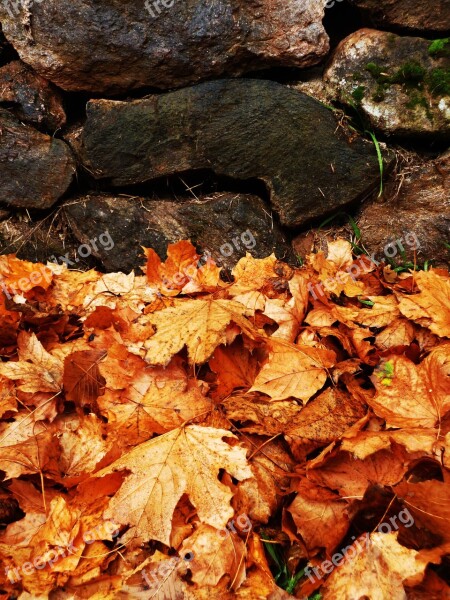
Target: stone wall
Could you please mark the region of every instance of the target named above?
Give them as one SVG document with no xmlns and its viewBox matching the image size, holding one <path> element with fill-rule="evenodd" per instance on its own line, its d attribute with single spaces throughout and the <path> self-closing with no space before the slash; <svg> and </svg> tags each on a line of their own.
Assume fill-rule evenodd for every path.
<svg viewBox="0 0 450 600">
<path fill-rule="evenodd" d="M 445 153 L 450 137 L 450 1 L 441 0 L 426 8 L 415 0 L 390 0 L 381 4 L 367 0 L 219 0 L 209 3 L 197 0 L 4 0 L 0 5 L 0 241 L 0 252 L 40 261 L 63 257 L 82 267 L 95 265 L 108 270 L 129 270 L 139 264 L 139 247 L 153 246 L 163 257 L 167 243 L 186 238 L 229 268 L 247 251 L 259 257 L 272 253 L 293 263 L 323 236 L 323 223 L 347 222 L 350 214 L 361 224 L 366 250 L 376 253 L 389 241 L 414 230 L 421 244 L 414 260 L 448 264 L 450 236 L 449 158 Z M 104 233 L 114 239 L 114 251 L 91 241 Z M 91 247 L 88 257 L 78 254 L 79 244 Z"/>
</svg>

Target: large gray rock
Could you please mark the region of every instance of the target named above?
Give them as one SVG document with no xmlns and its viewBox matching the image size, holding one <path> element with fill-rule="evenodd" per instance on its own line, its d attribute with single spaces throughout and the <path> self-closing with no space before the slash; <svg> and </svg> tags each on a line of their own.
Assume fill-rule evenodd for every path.
<svg viewBox="0 0 450 600">
<path fill-rule="evenodd" d="M 75 162 L 71 151 L 65 142 L 41 133 L 34 129 L 24 125 L 7 111 L 0 108 L 0 202 L 8 206 L 44 209 L 53 205 L 68 189 L 75 171 Z"/>
<path fill-rule="evenodd" d="M 373 24 L 385 28 L 408 29 L 415 32 L 424 32 L 444 33 L 450 31 L 450 0 L 434 0 L 430 2 L 422 0 L 349 0 L 351 4 L 355 5 L 369 15 Z"/>
<path fill-rule="evenodd" d="M 450 60 L 445 48 L 442 52 L 436 51 L 429 40 L 415 37 L 402 37 L 390 33 L 367 29 L 363 29 L 352 34 L 340 43 L 334 54 L 330 64 L 324 75 L 324 80 L 334 92 L 336 97 L 345 104 L 355 106 L 365 115 L 373 127 L 389 135 L 450 139 Z"/>
<path fill-rule="evenodd" d="M 97 100 L 89 102 L 87 109 L 87 121 L 78 144 L 78 152 L 89 172 L 99 179 L 108 179 L 115 187 L 133 184 L 191 169 L 211 169 L 217 174 L 243 180 L 254 178 L 262 180 L 269 190 L 272 207 L 279 215 L 283 225 L 295 227 L 349 205 L 379 184 L 379 171 L 375 150 L 371 144 L 357 138 L 351 144 L 337 125 L 332 113 L 312 98 L 273 82 L 254 80 L 223 81 L 219 80 L 170 93 L 132 102 Z"/>
<path fill-rule="evenodd" d="M 66 122 L 66 117 L 60 92 L 51 84 L 43 78 L 35 73 L 24 63 L 16 60 L 9 63 L 0 69 L 0 103 L 6 103 L 11 104 L 11 109 L 18 118 L 33 125 L 47 129 L 52 133 L 63 126 Z"/>
<path fill-rule="evenodd" d="M 77 90 L 113 94 L 148 86 L 164 89 L 176 87 L 225 74 L 236 74 L 272 66 L 289 66 L 306 67 L 317 63 L 328 53 L 328 38 L 322 24 L 325 0 L 188 0 L 46 0 L 42 2 L 19 1 L 0 3 L 0 19 L 6 36 L 16 49 L 22 59 L 43 76 L 66 90 Z"/>
<path fill-rule="evenodd" d="M 211 197 L 177 202 L 169 200 L 150 200 L 142 198 L 127 198 L 104 194 L 86 196 L 67 203 L 64 209 L 71 229 L 80 242 L 93 248 L 93 253 L 108 271 L 130 271 L 143 264 L 141 246 L 154 248 L 161 258 L 165 258 L 168 244 L 189 238 L 200 252 L 207 252 L 223 267 L 233 267 L 247 251 L 256 257 L 263 258 L 275 252 L 278 258 L 289 261 L 295 260 L 289 245 L 261 199 L 252 195 L 219 193 Z M 100 239 L 94 246 L 90 240 L 95 238 Z"/>
</svg>

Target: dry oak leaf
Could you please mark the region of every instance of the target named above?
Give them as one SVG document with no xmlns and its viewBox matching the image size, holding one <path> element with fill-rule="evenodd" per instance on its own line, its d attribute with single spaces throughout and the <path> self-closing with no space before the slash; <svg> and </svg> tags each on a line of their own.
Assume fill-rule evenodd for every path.
<svg viewBox="0 0 450 600">
<path fill-rule="evenodd" d="M 377 393 L 374 398 L 369 398 L 368 402 L 377 415 L 385 419 L 388 427 L 412 428 L 416 427 L 433 428 L 450 408 L 450 342 L 437 347 L 417 366 L 407 358 L 403 356 L 393 355 L 381 363 L 379 368 L 372 377 Z"/>
<path fill-rule="evenodd" d="M 268 361 L 264 364 L 250 391 L 258 391 L 268 395 L 273 400 L 284 400 L 291 397 L 299 399 L 306 403 L 313 395 L 323 387 L 327 378 L 327 370 L 334 365 L 336 356 L 332 351 L 305 345 L 299 346 L 280 341 L 270 340 L 269 344 L 270 352 Z"/>
<path fill-rule="evenodd" d="M 219 531 L 209 525 L 201 524 L 195 532 L 188 538 L 184 540 L 180 553 L 183 556 L 190 552 L 194 555 L 188 566 L 192 574 L 192 579 L 198 586 L 216 586 L 222 578 L 226 577 L 228 586 L 233 590 L 238 589 L 245 579 L 246 575 L 245 565 L 246 547 L 240 537 L 227 529 Z"/>
<path fill-rule="evenodd" d="M 400 300 L 399 304 L 399 308 L 402 314 L 407 318 L 414 321 L 423 326 L 429 328 L 431 332 L 441 337 L 450 337 L 450 276 L 439 274 L 432 270 L 427 272 L 421 271 L 414 274 L 414 279 L 421 292 L 414 295 L 398 294 Z"/>
<path fill-rule="evenodd" d="M 414 586 L 421 582 L 424 576 L 427 565 L 427 560 L 420 557 L 418 552 L 400 545 L 397 540 L 398 532 L 385 534 L 377 533 L 367 534 L 355 541 L 344 560 L 331 574 L 323 589 L 323 600 L 349 599 L 354 600 L 368 599 L 373 600 L 406 600 L 404 585 Z"/>
<path fill-rule="evenodd" d="M 342 541 L 349 527 L 348 504 L 345 500 L 341 500 L 339 496 L 327 489 L 315 485 L 303 478 L 294 488 L 297 494 L 292 503 L 287 507 L 287 511 L 291 514 L 298 531 L 310 552 L 324 547 L 329 555 Z"/>
<path fill-rule="evenodd" d="M 208 360 L 218 346 L 227 342 L 226 331 L 231 322 L 239 326 L 243 332 L 253 338 L 255 333 L 251 324 L 243 315 L 245 310 L 244 306 L 237 302 L 228 300 L 216 300 L 210 298 L 180 301 L 174 306 L 147 316 L 150 323 L 156 326 L 157 332 L 143 344 L 147 351 L 145 358 L 150 364 L 161 365 L 166 365 L 174 355 L 178 353 L 183 347 L 187 345 L 190 363 L 200 364 Z"/>
<path fill-rule="evenodd" d="M 238 446 L 229 446 L 222 438 L 237 438 L 229 431 L 192 425 L 184 428 L 180 428 L 141 444 L 106 468 L 96 473 L 94 477 L 101 477 L 117 471 L 128 470 L 130 474 L 112 499 L 105 513 L 105 517 L 131 527 L 124 537 L 124 542 L 137 536 L 160 541 L 169 546 L 173 514 L 177 504 L 183 494 L 187 494 L 201 521 L 222 530 L 234 513 L 230 503 L 233 494 L 228 487 L 218 480 L 219 471 L 223 469 L 236 479 L 244 480 L 253 476 L 245 456 L 245 449 Z"/>
<path fill-rule="evenodd" d="M 18 337 L 18 346 L 19 362 L 10 361 L 5 363 L 0 363 L 0 375 L 12 380 L 19 380 L 18 390 L 34 393 L 39 392 L 60 392 L 62 383 L 63 367 L 62 361 L 46 351 L 35 335 L 22 331 Z"/>
</svg>

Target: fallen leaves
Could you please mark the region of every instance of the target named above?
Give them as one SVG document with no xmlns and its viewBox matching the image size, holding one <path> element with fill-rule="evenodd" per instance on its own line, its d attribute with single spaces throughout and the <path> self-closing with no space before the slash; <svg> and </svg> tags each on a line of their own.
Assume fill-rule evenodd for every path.
<svg viewBox="0 0 450 600">
<path fill-rule="evenodd" d="M 290 268 L 272 256 L 259 260 L 248 255 L 225 277 L 209 256 L 200 256 L 189 241 L 170 245 L 165 263 L 149 248 L 143 275 L 69 271 L 65 267 L 33 265 L 11 256 L 0 258 L 1 293 L 0 298 L 0 520 L 0 586 L 9 597 L 33 598 L 200 598 L 237 599 L 307 597 L 328 599 L 445 598 L 450 592 L 445 568 L 450 554 L 449 488 L 450 410 L 450 277 L 442 269 L 398 274 L 361 256 L 355 261 L 350 243 L 338 240 L 329 244 L 328 254 L 311 255 L 301 269 Z M 322 577 L 311 580 L 307 574 L 321 568 Z"/>
<path fill-rule="evenodd" d="M 274 341 L 270 345 L 270 353 L 269 358 L 256 378 L 251 391 L 259 391 L 268 395 L 273 400 L 283 400 L 291 397 L 307 402 L 316 392 L 322 388 L 327 378 L 327 370 L 333 366 L 335 361 L 335 354 L 331 351 L 321 348 L 316 348 L 303 345 L 297 346 Z"/>
<path fill-rule="evenodd" d="M 219 529 L 224 528 L 233 513 L 230 503 L 232 495 L 228 487 L 218 481 L 219 470 L 224 469 L 238 480 L 249 478 L 252 474 L 245 458 L 245 451 L 237 446 L 231 447 L 222 440 L 223 436 L 234 437 L 229 431 L 191 425 L 185 428 L 176 429 L 169 433 L 140 445 L 105 469 L 96 473 L 97 478 L 116 471 L 127 470 L 132 473 L 113 498 L 105 516 L 123 524 L 129 524 L 133 528 L 126 534 L 126 539 L 136 536 L 158 540 L 170 546 L 171 523 L 175 507 L 185 492 L 197 511 L 200 521 Z M 130 507 L 129 497 L 133 497 L 133 503 Z M 153 510 L 157 505 L 158 511 Z"/>
</svg>

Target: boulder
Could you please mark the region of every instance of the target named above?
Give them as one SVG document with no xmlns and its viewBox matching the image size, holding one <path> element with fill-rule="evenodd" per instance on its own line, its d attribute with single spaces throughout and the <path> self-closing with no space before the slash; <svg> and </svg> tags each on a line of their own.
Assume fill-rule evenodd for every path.
<svg viewBox="0 0 450 600">
<path fill-rule="evenodd" d="M 40 76 L 36 74 L 26 65 L 20 61 L 12 61 L 0 69 L 0 103 L 7 103 L 11 105 L 11 109 L 18 118 L 33 125 L 46 129 L 52 133 L 63 126 L 66 122 L 66 116 L 64 111 L 62 97 L 58 89 Z"/>
<path fill-rule="evenodd" d="M 50 207 L 66 192 L 72 180 L 75 170 L 75 163 L 71 150 L 65 142 L 41 133 L 31 127 L 24 125 L 6 110 L 0 109 L 0 202 L 8 206 L 43 209 Z"/>
<path fill-rule="evenodd" d="M 435 0 L 431 3 L 421 0 L 381 0 L 349 0 L 351 4 L 355 5 L 368 15 L 373 25 L 387 29 L 393 28 L 397 29 L 408 30 L 415 32 L 443 34 L 448 33 L 450 29 L 450 0 Z"/>
<path fill-rule="evenodd" d="M 167 245 L 185 239 L 190 239 L 200 252 L 208 252 L 218 264 L 231 269 L 247 251 L 256 257 L 263 258 L 274 252 L 278 258 L 290 261 L 295 259 L 288 243 L 262 200 L 255 196 L 245 194 L 217 193 L 210 197 L 190 200 L 182 202 L 170 200 L 151 200 L 143 198 L 129 198 L 103 194 L 85 196 L 66 204 L 64 211 L 73 233 L 81 243 L 92 247 L 93 253 L 108 271 L 121 271 L 128 272 L 144 263 L 141 246 L 151 247 L 165 260 Z M 98 240 L 94 249 L 93 238 Z"/>
<path fill-rule="evenodd" d="M 390 33 L 363 28 L 343 40 L 336 50 L 323 78 L 340 102 L 357 108 L 366 118 L 371 126 L 388 135 L 446 140 L 450 139 L 450 61 L 445 44 L 441 50 L 436 43 L 418 37 L 403 37 Z"/>
<path fill-rule="evenodd" d="M 66 90 L 85 91 L 106 94 L 117 94 L 144 87 L 164 89 L 178 87 L 225 74 L 238 75 L 247 71 L 276 66 L 306 67 L 318 63 L 329 51 L 328 37 L 322 24 L 325 0 L 216 0 L 210 3 L 203 0 L 126 0 L 46 0 L 42 2 L 7 0 L 0 4 L 0 17 L 5 35 L 25 62 L 41 75 Z"/>
<path fill-rule="evenodd" d="M 357 137 L 350 142 L 338 125 L 331 111 L 312 98 L 277 83 L 258 80 L 218 80 L 181 90 L 130 102 L 95 100 L 88 102 L 87 120 L 80 138 L 76 144 L 80 158 L 89 172 L 99 179 L 107 179 L 115 186 L 126 186 L 189 170 L 210 169 L 217 174 L 241 180 L 258 179 L 264 182 L 269 192 L 272 208 L 279 214 L 282 225 L 296 227 L 345 207 L 369 192 L 379 184 L 379 166 L 373 145 Z"/>
</svg>

